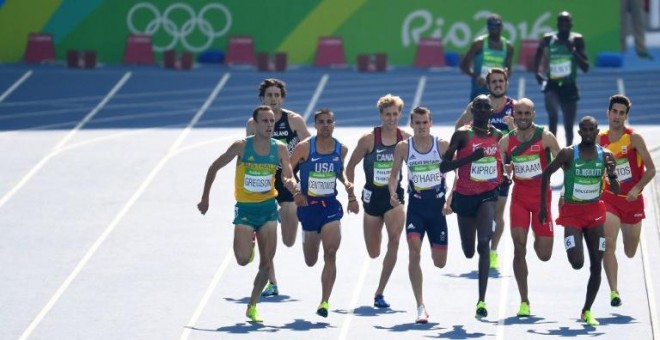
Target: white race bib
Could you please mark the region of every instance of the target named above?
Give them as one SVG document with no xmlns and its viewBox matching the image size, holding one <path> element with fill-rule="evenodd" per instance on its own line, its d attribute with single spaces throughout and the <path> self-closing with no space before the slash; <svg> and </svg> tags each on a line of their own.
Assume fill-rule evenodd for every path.
<svg viewBox="0 0 660 340">
<path fill-rule="evenodd" d="M 492 156 L 487 156 L 489 157 L 484 157 L 476 161 L 472 162 L 471 167 L 471 180 L 477 182 L 492 181 L 497 179 L 497 162 L 496 158 Z"/>
<path fill-rule="evenodd" d="M 393 161 L 381 161 L 383 162 L 375 161 L 373 169 L 373 182 L 375 186 L 386 186 L 388 183 L 392 167 Z"/>
<path fill-rule="evenodd" d="M 596 183 L 581 183 L 575 182 L 573 188 L 573 199 L 580 201 L 587 201 L 594 200 L 598 198 L 600 194 L 601 185 L 600 181 Z"/>
<path fill-rule="evenodd" d="M 527 180 L 531 179 L 536 178 L 542 175 L 542 169 L 540 159 L 540 157 L 537 153 L 532 155 L 527 155 L 513 156 L 512 160 L 514 168 L 514 175 L 516 179 Z"/>
<path fill-rule="evenodd" d="M 251 169 L 246 169 L 244 180 L 244 188 L 247 192 L 262 193 L 270 191 L 273 187 L 273 175 L 266 171 L 263 171 Z"/>
<path fill-rule="evenodd" d="M 443 177 L 440 171 L 440 165 L 437 163 L 433 164 L 414 165 L 410 167 L 412 174 L 412 180 L 415 190 L 419 191 L 424 190 L 430 189 L 441 185 Z"/>
<path fill-rule="evenodd" d="M 615 170 L 619 181 L 622 182 L 626 182 L 631 180 L 632 178 L 632 173 L 630 164 L 627 158 L 616 159 L 616 168 Z"/>
<path fill-rule="evenodd" d="M 571 71 L 571 60 L 565 58 L 554 60 L 550 63 L 550 79 L 558 79 L 566 77 L 570 75 Z"/>
<path fill-rule="evenodd" d="M 308 192 L 309 196 L 320 197 L 333 195 L 335 191 L 336 180 L 336 176 L 334 172 L 320 172 L 312 171 L 309 173 L 308 184 Z"/>
</svg>

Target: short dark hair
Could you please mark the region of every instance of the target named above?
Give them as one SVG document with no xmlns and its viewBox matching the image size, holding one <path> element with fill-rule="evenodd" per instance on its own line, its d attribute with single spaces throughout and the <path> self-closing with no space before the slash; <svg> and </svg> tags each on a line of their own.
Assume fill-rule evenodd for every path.
<svg viewBox="0 0 660 340">
<path fill-rule="evenodd" d="M 506 71 L 502 68 L 491 68 L 488 72 L 486 76 L 486 80 L 488 84 L 489 83 L 491 74 L 502 74 L 504 77 L 506 82 L 508 82 L 508 76 Z"/>
<path fill-rule="evenodd" d="M 427 114 L 429 117 L 429 119 L 433 119 L 431 117 L 431 110 L 426 107 L 422 106 L 418 106 L 414 108 L 413 108 L 410 113 L 410 119 L 412 123 L 412 118 L 414 114 L 422 115 Z"/>
<path fill-rule="evenodd" d="M 334 122 L 334 113 L 328 108 L 320 108 L 322 109 L 318 109 L 314 114 L 314 121 L 316 121 L 318 117 L 319 116 L 323 114 L 327 114 L 331 116 Z"/>
<path fill-rule="evenodd" d="M 258 116 L 258 115 L 260 111 L 272 111 L 272 108 L 269 106 L 265 105 L 262 105 L 258 106 L 253 110 L 252 117 L 256 124 Z"/>
<path fill-rule="evenodd" d="M 282 98 L 286 98 L 286 84 L 284 81 L 274 78 L 267 78 L 269 79 L 265 79 L 260 83 L 258 91 L 259 93 L 259 98 L 263 98 L 265 96 L 265 92 L 267 88 L 274 86 L 279 88 L 280 89 Z"/>
<path fill-rule="evenodd" d="M 588 122 L 588 121 L 593 123 L 597 128 L 598 124 L 597 119 L 592 116 L 584 116 L 584 117 L 580 119 L 579 124 L 580 129 L 583 125 L 583 123 Z"/>
<path fill-rule="evenodd" d="M 626 108 L 626 113 L 629 113 L 630 108 L 632 104 L 629 98 L 623 95 L 618 94 L 610 97 L 608 110 L 611 110 L 614 104 L 621 104 L 625 106 Z"/>
</svg>

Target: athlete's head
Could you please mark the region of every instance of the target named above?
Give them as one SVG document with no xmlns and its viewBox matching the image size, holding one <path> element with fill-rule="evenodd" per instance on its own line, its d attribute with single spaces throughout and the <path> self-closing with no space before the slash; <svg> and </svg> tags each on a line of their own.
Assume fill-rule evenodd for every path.
<svg viewBox="0 0 660 340">
<path fill-rule="evenodd" d="M 412 109 L 410 116 L 410 126 L 413 130 L 415 136 L 426 136 L 430 134 L 430 130 L 432 123 L 431 112 L 427 107 L 419 106 Z"/>
<path fill-rule="evenodd" d="M 404 104 L 403 100 L 399 96 L 395 96 L 388 94 L 378 99 L 377 106 L 382 123 L 382 125 L 397 127 L 401 116 L 401 112 Z"/>
<path fill-rule="evenodd" d="M 331 137 L 334 129 L 335 119 L 334 114 L 331 110 L 326 108 L 318 109 L 314 114 L 314 126 L 317 131 L 317 136 L 326 137 Z"/>
<path fill-rule="evenodd" d="M 520 130 L 526 130 L 533 126 L 533 120 L 535 116 L 535 111 L 534 104 L 529 98 L 523 98 L 514 102 L 514 120 L 516 127 Z"/>
<path fill-rule="evenodd" d="M 473 125 L 484 127 L 488 125 L 488 121 L 492 113 L 493 113 L 492 102 L 489 96 L 484 94 L 476 96 L 473 100 L 471 104 L 471 110 L 473 117 Z"/>
<path fill-rule="evenodd" d="M 597 120 L 591 116 L 586 116 L 581 118 L 579 122 L 579 128 L 578 133 L 582 139 L 581 144 L 583 145 L 590 146 L 595 144 L 597 136 L 599 132 Z"/>
<path fill-rule="evenodd" d="M 256 134 L 260 135 L 261 137 L 265 137 L 269 138 L 272 136 L 274 125 L 274 113 L 270 106 L 262 105 L 255 108 L 252 115 L 253 119 L 255 123 L 256 130 Z"/>
<path fill-rule="evenodd" d="M 609 100 L 608 114 L 608 119 L 609 125 L 611 129 L 618 129 L 624 126 L 625 122 L 628 118 L 630 108 L 632 104 L 629 98 L 623 95 L 612 95 Z"/>
<path fill-rule="evenodd" d="M 270 106 L 274 111 L 279 111 L 286 96 L 286 83 L 278 79 L 273 78 L 269 78 L 264 80 L 260 83 L 258 91 L 259 98 L 262 104 Z"/>
<path fill-rule="evenodd" d="M 561 11 L 557 17 L 557 26 L 558 32 L 563 34 L 567 34 L 571 31 L 572 27 L 572 16 L 569 12 L 565 11 Z"/>
<path fill-rule="evenodd" d="M 487 18 L 487 29 L 490 35 L 501 35 L 502 28 L 503 26 L 503 22 L 501 16 L 497 14 L 493 13 Z"/>
<path fill-rule="evenodd" d="M 501 68 L 491 68 L 486 77 L 487 86 L 489 90 L 490 95 L 495 98 L 500 98 L 506 94 L 508 89 L 508 78 L 507 74 L 505 70 Z"/>
</svg>

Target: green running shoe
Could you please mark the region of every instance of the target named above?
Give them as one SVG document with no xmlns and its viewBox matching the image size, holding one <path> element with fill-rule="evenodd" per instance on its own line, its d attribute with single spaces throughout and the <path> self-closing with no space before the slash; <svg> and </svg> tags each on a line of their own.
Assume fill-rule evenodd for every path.
<svg viewBox="0 0 660 340">
<path fill-rule="evenodd" d="M 261 323 L 264 321 L 263 320 L 260 316 L 256 308 L 256 305 L 251 305 L 249 304 L 246 312 L 246 316 L 251 320 L 251 322 L 257 323 Z"/>
<path fill-rule="evenodd" d="M 487 317 L 488 314 L 486 305 L 484 301 L 479 301 L 477 305 L 476 314 L 475 313 L 475 318 L 480 319 L 484 317 Z"/>
<path fill-rule="evenodd" d="M 269 281 L 269 282 L 262 293 L 261 296 L 266 297 L 271 296 L 275 296 L 279 295 L 278 287 L 277 284 L 275 284 Z"/>
<path fill-rule="evenodd" d="M 587 310 L 583 312 L 581 316 L 581 320 L 585 322 L 587 325 L 592 326 L 596 326 L 600 325 L 600 324 L 597 319 L 595 319 L 592 315 L 590 310 Z"/>
<path fill-rule="evenodd" d="M 328 316 L 328 312 L 329 306 L 327 301 L 323 301 L 318 307 L 317 311 L 316 313 L 324 318 Z"/>
<path fill-rule="evenodd" d="M 621 306 L 622 302 L 617 291 L 611 291 L 610 296 L 611 302 L 611 306 L 613 307 L 617 307 Z"/>
<path fill-rule="evenodd" d="M 517 314 L 518 317 L 526 317 L 531 315 L 529 304 L 526 302 L 521 302 L 521 304 L 519 310 Z"/>
<path fill-rule="evenodd" d="M 491 249 L 489 256 L 490 254 L 490 268 L 493 269 L 498 269 L 499 265 L 498 255 L 496 251 L 492 251 Z"/>
</svg>

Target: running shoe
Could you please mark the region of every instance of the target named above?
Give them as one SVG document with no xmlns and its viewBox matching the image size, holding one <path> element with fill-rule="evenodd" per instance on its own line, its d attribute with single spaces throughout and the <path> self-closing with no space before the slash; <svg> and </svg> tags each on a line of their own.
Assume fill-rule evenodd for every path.
<svg viewBox="0 0 660 340">
<path fill-rule="evenodd" d="M 617 291 L 611 291 L 610 296 L 611 302 L 611 306 L 613 307 L 617 307 L 621 306 L 622 302 Z"/>
<path fill-rule="evenodd" d="M 390 306 L 391 305 L 384 300 L 384 297 L 381 293 L 380 295 L 376 295 L 374 298 L 374 307 L 379 308 L 389 308 Z"/>
<path fill-rule="evenodd" d="M 256 305 L 252 305 L 248 304 L 246 315 L 251 321 L 252 322 L 258 323 L 262 323 L 264 321 L 263 320 L 260 316 L 256 308 Z"/>
<path fill-rule="evenodd" d="M 275 296 L 279 295 L 278 287 L 277 284 L 275 284 L 269 281 L 269 282 L 262 293 L 261 296 L 266 297 L 271 296 Z"/>
<path fill-rule="evenodd" d="M 600 324 L 597 319 L 594 318 L 591 313 L 590 310 L 587 310 L 582 312 L 581 319 L 583 321 L 588 325 L 591 326 L 596 326 L 600 325 Z"/>
<path fill-rule="evenodd" d="M 475 313 L 475 318 L 480 319 L 484 317 L 487 317 L 488 314 L 486 305 L 484 301 L 479 301 L 477 305 L 476 314 Z"/>
<path fill-rule="evenodd" d="M 526 302 L 521 302 L 521 304 L 519 310 L 517 314 L 518 317 L 526 317 L 531 315 L 529 304 Z"/>
<path fill-rule="evenodd" d="M 252 238 L 252 246 L 251 253 L 249 259 L 249 263 L 252 263 L 255 257 L 255 253 L 256 253 L 255 249 L 256 241 L 256 233 L 253 233 Z"/>
<path fill-rule="evenodd" d="M 317 311 L 316 313 L 324 318 L 328 316 L 328 312 L 329 306 L 327 301 L 323 301 L 318 307 Z"/>
<path fill-rule="evenodd" d="M 428 318 L 429 316 L 425 309 L 425 306 L 423 305 L 419 305 L 417 309 L 417 317 L 415 322 L 419 324 L 424 324 L 428 323 Z"/>
<path fill-rule="evenodd" d="M 490 253 L 490 268 L 493 269 L 497 269 L 499 266 L 498 255 L 496 251 L 491 250 Z"/>
</svg>

